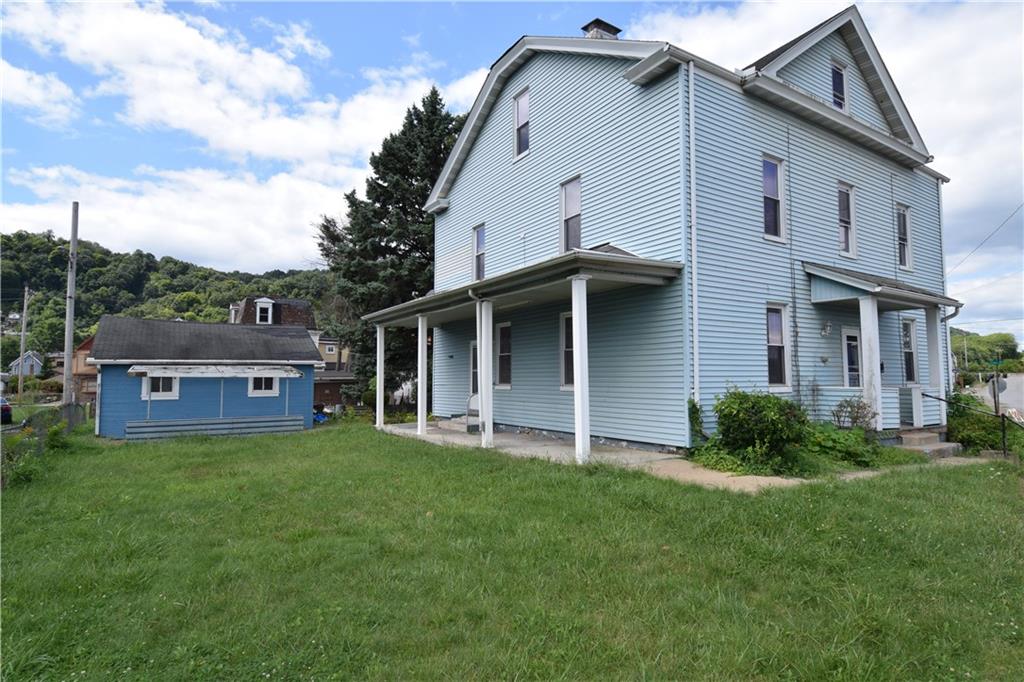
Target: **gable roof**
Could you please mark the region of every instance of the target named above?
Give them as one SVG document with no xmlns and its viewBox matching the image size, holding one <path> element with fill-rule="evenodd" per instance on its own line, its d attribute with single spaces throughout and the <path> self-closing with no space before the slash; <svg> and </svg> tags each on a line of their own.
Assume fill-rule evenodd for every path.
<svg viewBox="0 0 1024 682">
<path fill-rule="evenodd" d="M 43 358 L 38 352 L 31 350 L 24 352 L 24 355 L 20 356 L 11 362 L 8 367 L 13 368 L 17 366 L 23 359 L 26 361 L 32 360 L 41 365 L 43 362 Z"/>
<path fill-rule="evenodd" d="M 880 108 L 895 137 L 904 141 L 926 157 L 930 154 L 897 88 L 874 43 L 859 11 L 855 5 L 851 5 L 797 37 L 763 56 L 747 67 L 762 75 L 777 78 L 779 70 L 791 62 L 827 36 L 836 32 L 845 40 L 872 94 Z"/>
<path fill-rule="evenodd" d="M 96 334 L 90 359 L 99 362 L 157 361 L 212 362 L 235 361 L 250 362 L 321 363 L 322 359 L 307 330 L 299 326 L 226 324 L 139 319 L 106 315 L 102 317 Z"/>
</svg>

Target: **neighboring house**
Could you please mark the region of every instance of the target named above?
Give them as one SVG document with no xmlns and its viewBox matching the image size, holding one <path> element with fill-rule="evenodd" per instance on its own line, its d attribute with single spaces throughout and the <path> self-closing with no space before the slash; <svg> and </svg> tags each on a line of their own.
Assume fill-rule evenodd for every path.
<svg viewBox="0 0 1024 682">
<path fill-rule="evenodd" d="M 115 438 L 148 438 L 194 433 L 258 433 L 295 430 L 312 427 L 313 370 L 323 365 L 318 350 L 303 327 L 278 325 L 240 325 L 150 320 L 105 316 L 101 320 L 87 362 L 98 368 L 97 435 Z"/>
<path fill-rule="evenodd" d="M 96 398 L 97 388 L 97 367 L 89 364 L 87 360 L 91 353 L 95 337 L 91 335 L 75 348 L 72 358 L 72 372 L 75 400 L 79 403 L 93 402 Z"/>
<path fill-rule="evenodd" d="M 62 377 L 64 369 L 64 353 L 61 351 L 56 351 L 54 352 L 46 353 L 46 358 L 49 362 L 49 376 L 55 376 Z"/>
<path fill-rule="evenodd" d="M 775 393 L 803 403 L 815 419 L 827 419 L 842 398 L 861 397 L 875 409 L 877 429 L 945 424 L 944 404 L 923 395 L 943 396 L 949 377 L 946 318 L 962 305 L 944 294 L 941 188 L 948 179 L 926 165 L 932 159 L 858 12 L 852 6 L 740 71 L 723 68 L 667 43 L 617 40 L 618 29 L 598 20 L 586 26 L 586 38 L 521 37 L 492 67 L 425 207 L 435 215 L 435 289 L 425 297 L 367 315 L 382 339 L 387 326 L 419 329 L 419 396 L 426 394 L 427 332 L 433 327 L 433 413 L 444 417 L 464 414 L 470 394 L 478 394 L 484 445 L 491 445 L 495 424 L 575 434 L 578 459 L 588 457 L 591 435 L 657 445 L 691 446 L 688 398 L 698 402 L 707 429 L 715 430 L 713 404 L 731 387 Z M 425 401 L 419 400 L 418 424 L 425 429 Z"/>
<path fill-rule="evenodd" d="M 27 351 L 24 355 L 15 360 L 10 363 L 9 368 L 10 373 L 14 378 L 20 375 L 29 376 L 39 376 L 41 372 L 44 362 L 42 354 L 32 351 Z"/>
<path fill-rule="evenodd" d="M 315 373 L 315 403 L 325 405 L 337 405 L 344 402 L 342 391 L 343 385 L 356 382 L 348 364 L 349 349 L 340 347 L 338 339 L 326 337 L 318 330 L 312 305 L 307 301 L 300 299 L 274 299 L 264 296 L 251 296 L 229 306 L 229 322 L 236 324 L 275 325 L 295 325 L 305 327 L 319 351 L 325 367 Z"/>
</svg>

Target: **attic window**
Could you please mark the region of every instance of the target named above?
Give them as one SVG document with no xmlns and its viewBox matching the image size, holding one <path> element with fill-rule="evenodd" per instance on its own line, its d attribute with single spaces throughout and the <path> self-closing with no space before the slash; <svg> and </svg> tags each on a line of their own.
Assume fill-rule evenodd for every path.
<svg viewBox="0 0 1024 682">
<path fill-rule="evenodd" d="M 256 305 L 256 320 L 257 324 L 272 324 L 272 310 L 273 304 L 269 302 L 258 302 Z"/>
<path fill-rule="evenodd" d="M 842 111 L 846 111 L 846 92 L 845 67 L 834 62 L 831 67 L 832 92 L 833 104 L 836 108 Z"/>
<path fill-rule="evenodd" d="M 515 97 L 514 105 L 515 111 L 515 133 L 516 155 L 517 157 L 526 153 L 529 149 L 529 91 L 525 90 Z"/>
</svg>

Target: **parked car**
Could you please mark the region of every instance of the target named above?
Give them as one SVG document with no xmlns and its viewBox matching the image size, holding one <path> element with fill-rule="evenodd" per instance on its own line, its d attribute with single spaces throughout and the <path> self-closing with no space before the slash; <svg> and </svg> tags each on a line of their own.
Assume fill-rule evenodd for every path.
<svg viewBox="0 0 1024 682">
<path fill-rule="evenodd" d="M 5 424 L 11 424 L 13 419 L 12 414 L 12 407 L 6 398 L 0 397 L 0 423 Z"/>
</svg>

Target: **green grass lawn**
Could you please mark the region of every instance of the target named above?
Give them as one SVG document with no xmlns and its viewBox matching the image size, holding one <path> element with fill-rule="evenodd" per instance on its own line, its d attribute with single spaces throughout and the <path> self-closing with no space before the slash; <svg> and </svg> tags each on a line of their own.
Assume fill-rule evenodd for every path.
<svg viewBox="0 0 1024 682">
<path fill-rule="evenodd" d="M 465 449 L 443 448 L 378 433 L 364 425 L 342 425 L 299 435 L 185 440 L 146 444 L 110 444 L 82 434 L 33 481 L 3 491 L 2 670 L 4 679 L 171 679 L 645 678 L 930 680 L 945 679 L 1024 680 L 1024 502 L 1021 477 L 1009 464 L 894 472 L 868 481 L 817 483 L 750 496 L 707 490 L 606 467 L 577 468 Z"/>
</svg>

